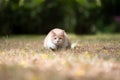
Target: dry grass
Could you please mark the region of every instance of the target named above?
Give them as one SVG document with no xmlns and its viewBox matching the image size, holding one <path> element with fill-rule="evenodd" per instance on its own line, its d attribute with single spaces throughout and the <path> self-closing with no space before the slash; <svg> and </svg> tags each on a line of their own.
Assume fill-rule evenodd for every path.
<svg viewBox="0 0 120 80">
<path fill-rule="evenodd" d="M 1 37 L 0 40 L 0 80 L 120 80 L 120 35 L 107 35 L 87 36 L 82 36 L 72 35 L 73 34 L 69 35 L 73 43 L 79 40 L 79 43 L 78 43 L 76 48 L 71 50 L 55 52 L 53 52 L 49 50 L 45 50 L 42 46 L 44 36 L 27 36 L 7 37 Z"/>
</svg>

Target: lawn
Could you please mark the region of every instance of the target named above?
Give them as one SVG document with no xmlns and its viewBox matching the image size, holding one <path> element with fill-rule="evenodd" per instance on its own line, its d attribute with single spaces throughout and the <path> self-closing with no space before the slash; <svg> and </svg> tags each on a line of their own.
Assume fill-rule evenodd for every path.
<svg viewBox="0 0 120 80">
<path fill-rule="evenodd" d="M 43 41 L 45 36 L 37 35 L 38 36 L 33 35 L 9 36 L 1 37 L 0 40 L 0 80 L 120 80 L 120 34 L 108 35 L 76 35 L 70 34 L 69 36 L 70 38 L 72 43 L 78 42 L 75 48 L 64 51 L 54 52 L 47 50 L 43 48 Z"/>
</svg>

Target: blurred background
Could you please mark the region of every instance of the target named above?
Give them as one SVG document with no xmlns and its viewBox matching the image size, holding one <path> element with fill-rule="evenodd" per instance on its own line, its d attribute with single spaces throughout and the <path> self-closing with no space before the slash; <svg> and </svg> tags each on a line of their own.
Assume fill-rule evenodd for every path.
<svg viewBox="0 0 120 80">
<path fill-rule="evenodd" d="M 56 27 L 61 28 L 66 30 L 66 32 L 80 34 L 89 34 L 108 33 L 120 33 L 120 0 L 0 0 L 0 35 L 20 34 L 45 34 L 49 32 L 52 29 Z"/>
</svg>

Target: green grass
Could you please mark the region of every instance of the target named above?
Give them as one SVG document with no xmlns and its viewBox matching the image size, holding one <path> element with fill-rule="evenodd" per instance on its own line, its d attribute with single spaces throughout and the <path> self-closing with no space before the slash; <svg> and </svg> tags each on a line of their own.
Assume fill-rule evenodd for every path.
<svg viewBox="0 0 120 80">
<path fill-rule="evenodd" d="M 111 35 L 87 35 L 81 36 L 70 34 L 69 36 L 72 42 L 73 43 L 77 41 L 79 41 L 75 49 L 70 49 L 65 51 L 53 52 L 49 50 L 44 49 L 43 46 L 43 41 L 45 36 L 24 36 L 19 36 L 5 37 L 1 37 L 0 40 L 0 80 L 120 80 L 120 36 L 119 34 Z"/>
</svg>

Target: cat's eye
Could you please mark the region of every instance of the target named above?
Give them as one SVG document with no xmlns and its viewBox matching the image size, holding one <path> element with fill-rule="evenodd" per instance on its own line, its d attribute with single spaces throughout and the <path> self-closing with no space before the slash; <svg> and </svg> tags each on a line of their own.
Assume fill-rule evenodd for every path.
<svg viewBox="0 0 120 80">
<path fill-rule="evenodd" d="M 56 39 L 58 38 L 53 38 Z"/>
<path fill-rule="evenodd" d="M 61 40 L 63 38 L 58 38 Z"/>
</svg>

